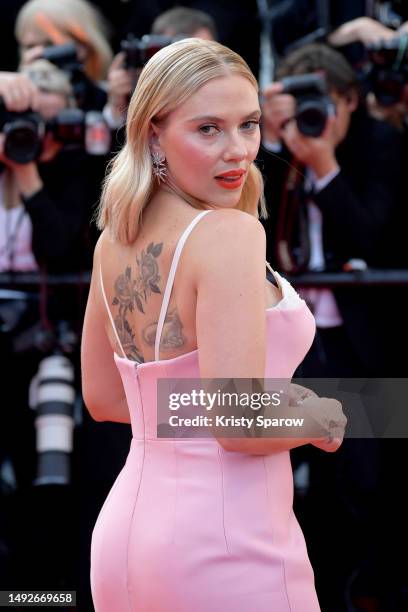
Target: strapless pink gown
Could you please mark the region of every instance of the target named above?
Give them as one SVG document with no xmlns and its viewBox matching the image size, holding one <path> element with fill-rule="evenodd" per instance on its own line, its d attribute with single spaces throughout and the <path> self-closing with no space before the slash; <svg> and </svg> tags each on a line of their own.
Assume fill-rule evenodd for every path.
<svg viewBox="0 0 408 612">
<path fill-rule="evenodd" d="M 184 438 L 170 439 L 157 438 L 156 394 L 158 378 L 200 378 L 197 350 L 175 358 L 138 364 L 115 354 L 115 361 L 123 381 L 130 412 L 133 436 L 128 457 L 101 510 L 93 532 L 91 552 L 91 587 L 96 612 L 320 612 L 314 585 L 314 578 L 302 532 L 293 511 L 293 482 L 289 451 L 262 456 L 225 451 L 215 439 Z M 267 341 L 266 378 L 290 378 L 310 347 L 316 330 L 313 315 L 288 282 L 276 273 L 283 295 L 281 302 L 267 311 Z M 181 250 L 175 256 L 174 274 Z M 164 300 L 164 315 L 169 300 Z"/>
</svg>

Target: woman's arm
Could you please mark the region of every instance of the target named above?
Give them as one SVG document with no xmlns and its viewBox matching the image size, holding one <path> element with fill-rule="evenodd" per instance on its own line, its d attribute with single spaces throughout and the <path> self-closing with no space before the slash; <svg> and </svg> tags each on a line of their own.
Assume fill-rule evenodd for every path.
<svg viewBox="0 0 408 612">
<path fill-rule="evenodd" d="M 82 336 L 81 353 L 82 391 L 85 404 L 92 417 L 98 421 L 110 421 L 124 423 L 130 423 L 130 416 L 122 381 L 114 361 L 113 354 L 105 328 L 106 315 L 101 290 L 99 276 L 99 258 L 101 237 L 95 250 L 93 272 L 85 316 Z"/>
<path fill-rule="evenodd" d="M 200 372 L 201 379 L 255 378 L 262 386 L 265 372 L 266 332 L 265 259 L 266 241 L 264 229 L 256 218 L 237 210 L 224 210 L 207 217 L 206 229 L 196 233 L 197 240 L 203 242 L 198 244 L 192 270 L 196 279 L 197 299 L 196 325 Z M 290 449 L 310 442 L 310 438 L 252 439 L 224 437 L 213 428 L 213 433 L 224 450 L 263 455 Z"/>
</svg>

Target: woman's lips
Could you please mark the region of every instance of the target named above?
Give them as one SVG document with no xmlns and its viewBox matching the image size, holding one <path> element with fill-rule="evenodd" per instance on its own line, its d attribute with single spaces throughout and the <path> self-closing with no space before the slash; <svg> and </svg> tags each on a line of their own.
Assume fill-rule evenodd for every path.
<svg viewBox="0 0 408 612">
<path fill-rule="evenodd" d="M 239 188 L 243 184 L 245 174 L 245 170 L 241 169 L 237 169 L 223 173 L 215 177 L 215 179 L 220 187 L 226 189 L 230 189 L 230 190 Z"/>
</svg>

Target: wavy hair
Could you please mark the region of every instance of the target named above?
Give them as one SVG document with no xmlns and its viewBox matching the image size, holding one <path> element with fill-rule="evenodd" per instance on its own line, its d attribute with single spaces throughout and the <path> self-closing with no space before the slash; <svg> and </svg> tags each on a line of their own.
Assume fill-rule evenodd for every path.
<svg viewBox="0 0 408 612">
<path fill-rule="evenodd" d="M 243 76 L 258 90 L 257 81 L 246 63 L 238 54 L 216 42 L 190 38 L 173 43 L 165 47 L 155 54 L 143 68 L 128 108 L 126 134 L 126 144 L 110 163 L 109 171 L 105 180 L 98 215 L 97 224 L 100 229 L 107 228 L 111 236 L 123 244 L 132 244 L 137 235 L 143 210 L 156 192 L 158 187 L 152 173 L 152 165 L 149 144 L 149 130 L 151 122 L 162 119 L 210 80 L 232 74 Z M 239 202 L 236 208 L 257 216 L 259 202 L 262 218 L 267 216 L 265 203 L 263 197 L 263 182 L 261 173 L 253 162 L 249 169 Z M 205 203 L 180 192 L 195 208 L 203 209 Z"/>
<path fill-rule="evenodd" d="M 109 66 L 112 60 L 112 51 L 108 42 L 108 27 L 105 21 L 97 9 L 85 0 L 29 0 L 21 9 L 18 14 L 15 27 L 15 36 L 20 45 L 25 32 L 33 29 L 50 38 L 52 43 L 57 44 L 58 40 L 53 40 L 53 34 L 58 37 L 66 35 L 84 46 L 87 50 L 87 57 L 85 63 L 85 71 L 88 77 L 95 81 L 102 80 L 106 77 Z"/>
</svg>

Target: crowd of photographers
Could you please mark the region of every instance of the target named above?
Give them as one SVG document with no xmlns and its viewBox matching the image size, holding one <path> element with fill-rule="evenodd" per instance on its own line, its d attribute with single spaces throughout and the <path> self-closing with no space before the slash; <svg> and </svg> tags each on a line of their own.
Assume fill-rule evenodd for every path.
<svg viewBox="0 0 408 612">
<path fill-rule="evenodd" d="M 93 424 L 81 405 L 78 378 L 78 345 L 87 286 L 78 275 L 89 270 L 97 234 L 92 221 L 107 163 L 123 141 L 127 105 L 144 63 L 161 47 L 185 35 L 219 40 L 241 52 L 256 71 L 260 35 L 269 34 L 276 67 L 271 83 L 261 88 L 262 143 L 257 162 L 263 173 L 269 218 L 263 221 L 267 236 L 267 259 L 275 269 L 291 275 L 312 272 L 408 268 L 408 255 L 404 248 L 408 98 L 408 17 L 401 2 L 322 3 L 300 0 L 281 2 L 188 2 L 173 8 L 174 2 L 126 3 L 128 25 L 139 21 L 132 34 L 123 22 L 109 29 L 98 8 L 111 20 L 109 4 L 79 0 L 32 0 L 20 2 L 14 28 L 20 58 L 16 72 L 6 63 L 0 74 L 0 271 L 4 280 L 0 292 L 0 352 L 3 365 L 3 409 L 0 433 L 0 501 L 6 500 L 0 522 L 0 588 L 68 588 L 79 589 L 89 611 L 88 558 L 91 529 L 102 502 L 127 453 L 130 433 L 125 425 Z M 308 479 L 297 499 L 299 518 L 306 535 L 323 612 L 406 610 L 408 578 L 388 560 L 395 555 L 394 540 L 408 541 L 402 530 L 403 507 L 396 470 L 403 460 L 399 440 L 346 440 L 339 451 L 327 459 L 305 447 L 291 453 L 295 472 L 307 467 Z M 404 324 L 408 293 L 404 285 L 358 285 L 298 288 L 315 315 L 318 333 L 298 376 L 338 378 L 406 377 L 402 350 L 408 337 Z M 80 556 L 75 557 L 74 533 L 53 518 L 58 508 L 65 521 L 78 527 Z M 26 272 L 38 272 L 39 284 L 23 285 L 18 282 Z M 53 284 L 52 278 L 69 273 L 78 274 L 73 284 Z M 248 35 L 241 47 L 232 34 L 246 31 Z M 71 506 L 73 497 L 82 505 L 80 519 Z M 34 503 L 31 520 L 26 519 L 26 502 Z M 59 562 L 63 542 L 68 550 L 63 562 Z M 45 485 L 46 494 L 32 493 Z"/>
</svg>

